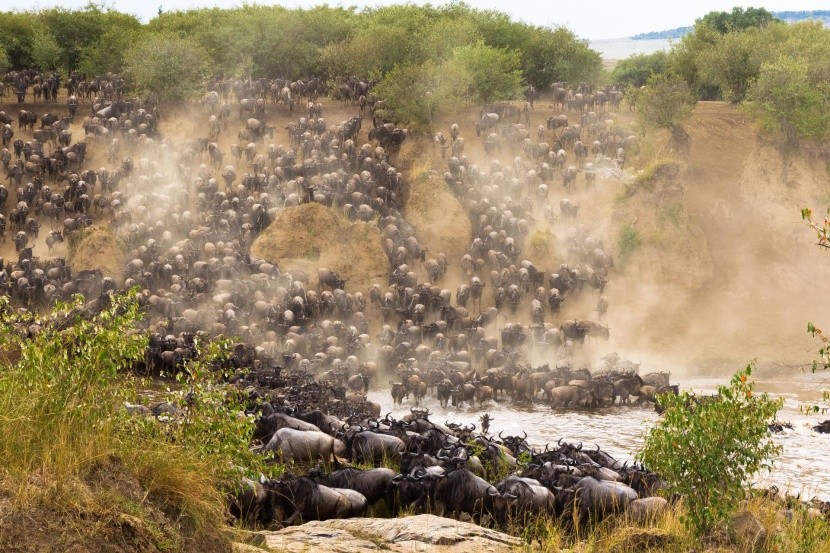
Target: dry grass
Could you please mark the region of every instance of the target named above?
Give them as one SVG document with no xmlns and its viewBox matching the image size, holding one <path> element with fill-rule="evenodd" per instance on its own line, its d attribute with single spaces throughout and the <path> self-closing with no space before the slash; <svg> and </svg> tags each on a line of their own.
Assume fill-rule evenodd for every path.
<svg viewBox="0 0 830 553">
<path fill-rule="evenodd" d="M 688 553 L 692 551 L 702 553 L 747 553 L 748 545 L 730 538 L 728 530 L 722 529 L 703 539 L 699 539 L 687 531 L 682 522 L 683 508 L 681 504 L 677 504 L 647 525 L 638 524 L 624 517 L 610 518 L 590 528 L 571 534 L 565 533 L 555 521 L 538 521 L 531 527 L 524 526 L 524 536 L 530 543 L 521 549 L 528 551 L 587 553 Z M 740 506 L 754 515 L 763 525 L 768 538 L 756 551 L 760 553 L 810 552 L 823 553 L 830 551 L 830 524 L 823 519 L 810 516 L 803 507 L 788 511 L 782 503 L 756 497 Z M 513 533 L 522 534 L 522 528 L 516 528 Z"/>
<path fill-rule="evenodd" d="M 110 551 L 114 552 L 197 551 L 230 551 L 229 541 L 220 533 L 224 517 L 224 497 L 218 490 L 217 471 L 192 452 L 126 430 L 127 415 L 119 406 L 130 386 L 118 373 L 144 350 L 140 336 L 129 332 L 135 319 L 135 302 L 122 314 L 116 314 L 119 303 L 94 321 L 78 320 L 66 330 L 53 330 L 47 325 L 35 339 L 20 338 L 11 330 L 18 321 L 3 318 L 0 322 L 3 349 L 16 348 L 20 354 L 5 361 L 0 372 L 0 432 L 5 437 L 0 443 L 0 551 Z"/>
</svg>

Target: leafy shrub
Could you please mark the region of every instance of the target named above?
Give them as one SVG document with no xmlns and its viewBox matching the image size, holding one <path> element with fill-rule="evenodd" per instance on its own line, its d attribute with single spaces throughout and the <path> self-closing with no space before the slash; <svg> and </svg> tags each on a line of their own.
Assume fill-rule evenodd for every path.
<svg viewBox="0 0 830 553">
<path fill-rule="evenodd" d="M 625 224 L 620 230 L 617 244 L 620 258 L 623 262 L 627 260 L 641 244 L 641 239 L 638 231 L 634 228 L 633 224 Z"/>
<path fill-rule="evenodd" d="M 236 387 L 225 384 L 230 369 L 229 358 L 232 344 L 226 340 L 218 340 L 203 344 L 198 342 L 196 347 L 205 349 L 198 358 L 190 361 L 175 377 L 181 387 L 169 392 L 165 399 L 179 409 L 183 416 L 162 424 L 154 418 L 131 417 L 124 420 L 124 429 L 127 433 L 158 444 L 161 448 L 174 446 L 182 448 L 199 460 L 211 464 L 211 474 L 221 483 L 231 486 L 238 482 L 241 475 L 256 479 L 260 474 L 276 476 L 281 467 L 268 464 L 266 457 L 251 450 L 250 443 L 254 428 L 254 419 L 244 414 L 246 394 Z"/>
<path fill-rule="evenodd" d="M 187 39 L 149 35 L 129 49 L 125 55 L 125 70 L 136 90 L 154 95 L 160 102 L 175 102 L 189 99 L 199 92 L 209 68 L 207 54 L 201 46 Z"/>
<path fill-rule="evenodd" d="M 656 128 L 672 130 L 680 125 L 689 117 L 696 102 L 686 82 L 677 76 L 665 74 L 655 74 L 648 81 L 644 89 L 639 92 L 637 100 L 638 110 L 638 120 L 645 128 Z"/>
<path fill-rule="evenodd" d="M 649 54 L 643 54 L 633 55 L 619 62 L 614 68 L 611 74 L 612 82 L 636 87 L 640 87 L 646 84 L 652 75 L 665 73 L 667 66 L 668 56 L 666 52 L 659 51 Z"/>
<path fill-rule="evenodd" d="M 636 456 L 651 469 L 661 474 L 672 491 L 683 495 L 686 513 L 682 521 L 694 533 L 699 536 L 711 531 L 717 524 L 725 521 L 736 508 L 753 476 L 762 469 L 770 467 L 773 458 L 782 450 L 771 441 L 767 424 L 773 421 L 783 402 L 769 398 L 766 394 L 757 395 L 753 393 L 754 385 L 750 380 L 752 364 L 734 375 L 729 386 L 719 386 L 716 396 L 698 399 L 686 392 L 676 395 L 666 394 L 659 397 L 659 403 L 665 410 L 663 419 L 648 432 L 643 448 Z"/>
</svg>

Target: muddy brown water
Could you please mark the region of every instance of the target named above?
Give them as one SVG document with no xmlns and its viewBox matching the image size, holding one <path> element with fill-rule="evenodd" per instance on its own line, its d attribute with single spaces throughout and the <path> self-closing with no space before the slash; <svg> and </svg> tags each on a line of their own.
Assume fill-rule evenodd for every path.
<svg viewBox="0 0 830 553">
<path fill-rule="evenodd" d="M 587 411 L 553 410 L 541 403 L 519 405 L 509 401 L 489 402 L 484 405 L 442 408 L 434 398 L 428 398 L 421 405 L 430 409 L 432 419 L 442 423 L 449 421 L 480 426 L 479 417 L 486 411 L 492 418 L 490 434 L 520 435 L 526 431 L 530 445 L 540 448 L 561 438 L 577 443 L 582 441 L 585 448 L 593 448 L 598 444 L 617 459 L 631 461 L 641 446 L 648 430 L 659 418 L 651 406 L 619 406 Z M 811 428 L 830 415 L 806 415 L 799 410 L 799 406 L 815 404 L 820 398 L 820 387 L 830 387 L 830 374 L 801 374 L 797 369 L 773 374 L 765 374 L 756 379 L 756 391 L 765 392 L 784 399 L 784 406 L 778 416 L 779 421 L 791 423 L 793 428 L 773 436 L 774 441 L 783 447 L 783 453 L 776 459 L 771 473 L 760 473 L 757 484 L 764 486 L 774 485 L 793 494 L 801 493 L 803 498 L 817 497 L 826 501 L 830 500 L 830 435 L 816 433 Z M 685 389 L 691 389 L 699 393 L 712 393 L 720 386 L 728 384 L 728 378 L 694 377 L 671 379 Z M 382 405 L 384 414 L 390 412 L 397 417 L 405 416 L 414 404 L 404 401 L 403 406 L 393 406 L 389 389 L 370 390 L 369 397 Z"/>
</svg>

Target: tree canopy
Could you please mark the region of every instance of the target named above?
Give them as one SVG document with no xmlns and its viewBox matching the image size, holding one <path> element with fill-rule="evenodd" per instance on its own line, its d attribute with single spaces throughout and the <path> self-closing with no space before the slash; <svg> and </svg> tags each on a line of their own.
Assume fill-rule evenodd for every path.
<svg viewBox="0 0 830 553">
<path fill-rule="evenodd" d="M 0 12 L 0 40 L 12 69 L 46 64 L 65 71 L 79 70 L 91 76 L 123 70 L 127 47 L 147 36 L 188 39 L 205 51 L 212 70 L 225 75 L 276 76 L 293 79 L 312 76 L 334 79 L 351 75 L 380 78 L 402 64 L 442 63 L 455 55 L 456 48 L 477 48 L 480 43 L 495 50 L 481 50 L 487 53 L 502 51 L 519 60 L 518 68 L 523 79 L 541 89 L 556 81 L 592 80 L 601 74 L 601 56 L 567 29 L 536 26 L 512 20 L 504 13 L 474 8 L 460 1 L 441 6 L 406 4 L 364 9 L 323 6 L 305 9 L 243 4 L 232 9 L 208 8 L 163 12 L 144 25 L 134 17 L 92 2 L 81 9 L 52 8 L 38 11 Z"/>
<path fill-rule="evenodd" d="M 634 55 L 619 62 L 613 69 L 611 76 L 613 82 L 638 87 L 645 85 L 652 75 L 661 74 L 667 70 L 668 64 L 668 54 L 663 51 L 658 51 L 651 54 L 646 54 Z"/>
<path fill-rule="evenodd" d="M 734 7 L 731 12 L 721 11 L 714 11 L 707 14 L 697 22 L 710 26 L 721 33 L 727 33 L 731 31 L 739 31 L 754 27 L 757 28 L 763 27 L 774 21 L 779 21 L 772 13 L 763 8 L 757 8 L 749 7 L 745 9 L 741 7 Z"/>
</svg>

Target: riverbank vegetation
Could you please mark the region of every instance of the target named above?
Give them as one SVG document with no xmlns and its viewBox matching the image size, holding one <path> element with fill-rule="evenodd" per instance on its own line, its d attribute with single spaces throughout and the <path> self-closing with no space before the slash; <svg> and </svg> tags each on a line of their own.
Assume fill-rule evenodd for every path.
<svg viewBox="0 0 830 553">
<path fill-rule="evenodd" d="M 149 384 L 136 375 L 147 344 L 147 335 L 137 327 L 141 318 L 135 294 L 85 305 L 79 301 L 57 307 L 46 317 L 12 311 L 5 301 L 0 307 L 0 431 L 4 437 L 1 444 L 0 547 L 3 551 L 34 550 L 67 551 L 79 546 L 87 550 L 96 544 L 115 551 L 230 551 L 228 540 L 222 533 L 226 515 L 225 494 L 242 475 L 274 474 L 248 447 L 253 423 L 242 416 L 231 388 L 213 386 L 224 377 L 225 343 L 205 344 L 205 360 L 192 363 L 178 378 L 179 384 L 164 393 L 165 400 L 150 417 L 133 416 L 151 412 L 139 403 Z M 32 521 L 41 528 L 34 532 Z"/>
<path fill-rule="evenodd" d="M 285 469 L 249 449 L 253 428 L 252 419 L 243 415 L 243 392 L 227 382 L 233 375 L 228 342 L 199 342 L 200 358 L 190 361 L 163 390 L 138 377 L 147 340 L 135 295 L 129 294 L 108 301 L 62 305 L 43 318 L 13 311 L 5 303 L 0 311 L 2 367 L 0 374 L 0 431 L 5 437 L 0 448 L 3 489 L 0 511 L 7 514 L 0 526 L 0 545 L 7 551 L 14 541 L 67 550 L 79 545 L 105 544 L 115 551 L 229 551 L 231 535 L 224 532 L 227 510 L 226 495 L 244 476 L 278 475 Z M 666 420 L 653 430 L 641 457 L 647 464 L 664 471 L 681 501 L 655 516 L 635 521 L 628 515 L 569 530 L 574 521 L 538 520 L 532 525 L 511 528 L 532 547 L 555 551 L 568 547 L 576 551 L 685 551 L 704 543 L 710 550 L 742 550 L 749 542 L 760 551 L 815 551 L 830 546 L 830 529 L 818 513 L 796 499 L 748 489 L 748 478 L 774 453 L 764 442 L 766 423 L 774 414 L 776 403 L 753 394 L 748 371 L 743 371 L 708 404 L 696 404 L 688 395 L 665 397 Z M 718 460 L 717 449 L 698 456 L 684 451 L 683 447 L 696 450 L 711 437 L 713 425 L 723 427 L 734 452 L 746 460 L 742 474 Z M 33 520 L 49 531 L 36 537 L 27 534 L 23 519 Z M 152 414 L 142 403 L 149 393 L 159 400 Z M 743 516 L 759 526 L 751 535 L 738 521 Z M 688 468 L 707 469 L 691 480 Z M 699 421 L 680 426 L 680 420 Z"/>
</svg>

